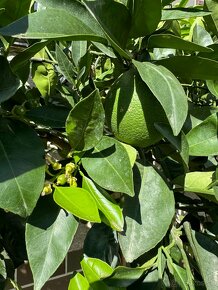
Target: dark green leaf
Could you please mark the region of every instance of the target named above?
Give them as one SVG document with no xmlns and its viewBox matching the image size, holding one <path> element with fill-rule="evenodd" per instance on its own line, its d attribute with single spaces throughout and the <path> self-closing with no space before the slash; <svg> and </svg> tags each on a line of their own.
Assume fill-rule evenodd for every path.
<svg viewBox="0 0 218 290">
<path fill-rule="evenodd" d="M 104 111 L 100 95 L 98 91 L 99 90 L 95 90 L 87 97 L 78 103 L 71 111 L 67 119 L 66 124 L 66 130 L 68 137 L 70 143 L 72 147 L 78 150 L 88 150 L 94 147 L 101 139 L 103 135 L 104 120 L 105 116 L 104 115 Z"/>
<path fill-rule="evenodd" d="M 124 213 L 126 224 L 126 229 L 124 233 L 119 235 L 120 245 L 124 256 L 127 262 L 131 262 L 157 245 L 165 235 L 169 227 L 175 212 L 174 205 L 174 196 L 160 175 L 156 172 L 154 168 L 150 166 L 144 166 L 140 164 L 136 164 L 134 174 L 135 194 L 136 194 L 134 198 L 127 197 L 124 204 Z"/>
<path fill-rule="evenodd" d="M 189 147 L 188 142 L 184 133 L 182 132 L 181 131 L 180 135 L 175 137 L 172 132 L 171 128 L 167 125 L 162 123 L 159 123 L 155 124 L 155 126 L 159 131 L 178 151 L 184 163 L 186 169 L 188 169 L 189 157 Z"/>
<path fill-rule="evenodd" d="M 16 92 L 22 85 L 21 81 L 14 75 L 7 60 L 2 56 L 0 56 L 0 66 L 1 70 L 0 79 L 0 103 L 4 102 L 5 101 L 12 97 Z"/>
<path fill-rule="evenodd" d="M 189 154 L 193 156 L 202 156 L 217 155 L 218 153 L 218 138 L 217 134 L 218 126 L 217 114 L 215 113 L 210 116 L 194 128 L 186 135 L 189 145 Z"/>
<path fill-rule="evenodd" d="M 194 51 L 204 52 L 208 52 L 212 51 L 212 49 L 205 47 L 189 41 L 187 41 L 181 38 L 174 35 L 168 34 L 155 34 L 157 35 L 153 35 L 149 38 L 148 45 L 151 48 L 157 47 L 160 48 L 172 48 L 181 50 Z"/>
<path fill-rule="evenodd" d="M 87 280 L 84 276 L 79 273 L 77 273 L 70 281 L 70 283 L 68 287 L 68 290 L 91 290 L 90 286 Z"/>
<path fill-rule="evenodd" d="M 104 31 L 107 38 L 116 51 L 122 56 L 128 59 L 131 59 L 131 55 L 124 50 L 127 42 L 129 33 L 130 25 L 130 15 L 128 9 L 122 4 L 115 1 L 109 0 L 102 0 L 100 1 L 86 1 L 85 4 L 90 13 L 97 21 Z M 113 20 L 116 19 L 116 21 Z"/>
<path fill-rule="evenodd" d="M 32 1 L 30 0 L 21 0 L 23 1 L 17 0 L 10 1 L 6 0 L 0 0 L 0 7 L 5 9 L 3 14 L 1 15 L 0 22 L 0 27 L 3 26 L 4 26 L 20 18 L 28 13 L 30 6 L 30 5 Z"/>
<path fill-rule="evenodd" d="M 44 284 L 55 271 L 64 259 L 71 244 L 77 229 L 78 223 L 72 215 L 59 208 L 54 202 L 51 196 L 48 196 L 41 198 L 29 220 L 26 226 L 26 241 L 28 257 L 34 280 L 34 290 L 40 290 Z"/>
<path fill-rule="evenodd" d="M 217 80 L 218 78 L 217 69 L 218 71 L 218 62 L 213 60 L 208 59 L 196 56 L 177 56 L 166 59 L 164 59 L 157 61 L 158 62 L 156 63 L 164 66 L 173 72 L 176 76 L 184 78 L 193 79 L 200 79 L 205 80 L 212 79 Z"/>
<path fill-rule="evenodd" d="M 31 214 L 32 211 L 36 204 L 44 185 L 44 158 L 43 160 L 44 151 L 43 144 L 34 131 L 26 125 L 18 121 L 15 122 L 11 120 L 4 119 L 0 119 L 0 162 L 1 166 L 0 175 L 0 181 L 1 185 L 0 190 L 0 207 L 19 215 L 25 217 Z"/>
<path fill-rule="evenodd" d="M 161 104 L 165 112 L 173 131 L 174 135 L 178 135 L 186 119 L 188 110 L 188 104 L 186 95 L 181 85 L 174 75 L 164 67 L 155 65 L 151 63 L 147 62 L 143 62 L 133 61 L 142 79 L 148 86 L 151 91 Z M 182 106 L 183 110 L 180 110 Z"/>
<path fill-rule="evenodd" d="M 74 40 L 82 40 L 105 41 L 104 35 L 102 31 L 96 26 L 88 26 L 89 19 L 84 18 L 88 15 L 83 13 L 84 8 L 79 5 L 77 10 L 72 10 L 76 13 L 68 12 L 61 9 L 48 9 L 39 11 L 28 15 L 12 23 L 5 27 L 0 29 L 1 35 L 26 38 L 35 39 L 58 39 L 62 38 Z M 79 11 L 83 14 L 78 15 Z"/>
<path fill-rule="evenodd" d="M 170 9 L 166 9 L 162 10 L 162 17 L 161 19 L 162 21 L 171 20 L 183 19 L 197 17 L 201 17 L 212 14 L 209 12 L 194 8 L 172 8 Z"/>
<path fill-rule="evenodd" d="M 206 289 L 215 290 L 217 289 L 217 280 L 218 258 L 218 246 L 216 242 L 209 237 L 200 233 L 191 230 L 190 225 L 186 222 L 184 225 L 186 234 L 194 254 L 194 255 L 199 267 L 205 283 Z"/>
<path fill-rule="evenodd" d="M 205 0 L 205 7 L 211 14 L 205 17 L 204 18 L 208 28 L 208 30 L 212 32 L 213 34 L 218 35 L 218 4 L 217 0 Z"/>
<path fill-rule="evenodd" d="M 81 188 L 75 187 L 56 187 L 55 191 L 54 192 L 54 199 L 57 204 L 66 210 L 70 212 L 76 216 L 82 219 L 93 222 L 101 222 L 99 215 L 97 206 L 95 201 L 91 194 L 86 190 Z"/>
<path fill-rule="evenodd" d="M 93 182 L 88 178 L 84 176 L 83 177 L 83 188 L 90 192 L 90 193 L 93 197 L 95 200 L 99 210 L 103 213 L 105 217 L 106 217 L 109 224 L 112 228 L 118 231 L 122 231 L 123 229 L 124 222 L 122 212 L 120 206 L 114 202 L 112 202 L 110 197 L 104 190 L 104 195 L 103 195 Z M 106 195 L 106 193 L 108 195 L 108 199 Z"/>
<path fill-rule="evenodd" d="M 45 106 L 34 108 L 27 112 L 25 116 L 29 119 L 37 124 L 39 124 L 43 125 L 47 127 L 56 128 L 64 128 L 67 117 L 69 113 L 69 109 L 63 107 L 51 105 L 47 105 L 49 106 Z"/>
<path fill-rule="evenodd" d="M 92 152 L 88 152 L 82 159 L 82 163 L 85 169 L 89 175 L 97 184 L 106 189 L 117 192 L 122 192 L 132 196 L 134 195 L 133 181 L 132 174 L 132 170 L 131 165 L 128 154 L 122 144 L 118 141 L 112 138 L 104 136 Z"/>
<path fill-rule="evenodd" d="M 130 36 L 133 37 L 137 38 L 137 37 L 149 35 L 155 31 L 161 19 L 161 10 L 162 6 L 161 4 L 161 0 L 152 1 L 148 0 L 139 0 L 135 1 L 129 1 L 129 6 L 132 18 L 131 25 Z"/>
</svg>

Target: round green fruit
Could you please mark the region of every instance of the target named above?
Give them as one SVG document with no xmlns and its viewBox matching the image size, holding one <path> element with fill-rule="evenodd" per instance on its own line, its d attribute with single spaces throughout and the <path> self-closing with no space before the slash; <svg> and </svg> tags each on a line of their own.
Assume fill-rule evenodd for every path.
<svg viewBox="0 0 218 290">
<path fill-rule="evenodd" d="M 128 71 L 123 73 L 115 82 L 110 89 L 106 98 L 105 107 L 106 117 L 108 125 L 117 139 L 128 144 L 139 147 L 148 147 L 158 142 L 162 137 L 160 133 L 155 129 L 154 123 L 163 122 L 167 122 L 166 116 L 160 104 L 146 85 L 142 80 L 137 71 L 133 67 Z"/>
</svg>

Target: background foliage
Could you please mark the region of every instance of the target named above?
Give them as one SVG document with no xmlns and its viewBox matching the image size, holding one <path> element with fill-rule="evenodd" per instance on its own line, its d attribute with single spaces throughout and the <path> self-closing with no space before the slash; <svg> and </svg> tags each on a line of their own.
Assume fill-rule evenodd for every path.
<svg viewBox="0 0 218 290">
<path fill-rule="evenodd" d="M 83 1 L 69 0 L 8 1 L 0 0 L 0 7 L 0 216 L 0 290 L 10 281 L 19 290 L 20 288 L 13 280 L 14 269 L 28 259 L 34 277 L 34 290 L 40 290 L 62 262 L 72 242 L 79 223 L 92 222 L 84 244 L 84 256 L 81 262 L 83 273 L 75 273 L 70 282 L 68 290 L 147 289 L 217 289 L 218 279 L 217 239 L 218 221 L 217 211 L 218 189 L 217 157 L 218 153 L 217 131 L 218 67 L 218 2 L 213 0 L 206 0 L 204 7 L 186 7 L 187 1 L 182 0 L 176 7 L 171 6 L 173 1 L 125 0 L 116 1 L 112 0 Z M 110 102 L 110 97 L 117 88 L 124 90 L 127 99 L 130 93 L 125 87 L 119 88 L 120 79 L 133 69 L 142 85 L 155 99 L 149 107 L 143 108 L 148 115 L 152 130 L 159 137 L 148 146 L 133 146 L 123 143 L 110 124 L 107 113 L 114 110 Z M 165 116 L 164 122 L 157 122 L 152 115 L 158 115 L 157 102 Z M 138 114 L 134 110 L 128 126 L 138 126 Z M 118 111 L 116 118 L 121 117 L 124 112 Z"/>
</svg>

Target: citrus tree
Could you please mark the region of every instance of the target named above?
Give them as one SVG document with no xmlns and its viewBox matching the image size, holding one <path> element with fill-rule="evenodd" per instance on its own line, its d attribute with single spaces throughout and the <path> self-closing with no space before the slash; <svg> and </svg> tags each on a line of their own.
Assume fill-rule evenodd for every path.
<svg viewBox="0 0 218 290">
<path fill-rule="evenodd" d="M 1 290 L 9 280 L 15 288 L 20 289 L 13 277 L 14 269 L 28 259 L 34 280 L 34 290 L 40 290 L 64 259 L 72 242 L 80 222 L 89 222 L 91 226 L 84 243 L 84 255 L 81 259 L 82 273 L 75 273 L 70 282 L 68 290 L 181 289 L 217 289 L 218 281 L 217 239 L 218 219 L 217 212 L 218 186 L 217 158 L 218 152 L 217 132 L 218 66 L 218 3 L 214 0 L 207 0 L 204 7 L 185 7 L 188 1 L 183 0 L 174 7 L 171 0 L 119 0 L 104 0 L 88 1 L 66 0 L 10 1 L 0 0 L 0 7 L 0 209 L 0 233 L 1 249 L 0 264 Z"/>
</svg>

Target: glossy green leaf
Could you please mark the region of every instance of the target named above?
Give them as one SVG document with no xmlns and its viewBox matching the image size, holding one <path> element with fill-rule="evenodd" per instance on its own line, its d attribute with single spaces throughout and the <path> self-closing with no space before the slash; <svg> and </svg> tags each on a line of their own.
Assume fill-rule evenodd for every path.
<svg viewBox="0 0 218 290">
<path fill-rule="evenodd" d="M 182 132 L 178 135 L 180 136 L 174 136 L 171 129 L 168 125 L 162 123 L 158 123 L 154 125 L 158 130 L 179 152 L 184 164 L 186 169 L 188 169 L 189 157 L 189 147 L 187 139 L 184 133 Z"/>
<path fill-rule="evenodd" d="M 207 80 L 207 81 L 206 83 L 209 90 L 216 98 L 217 100 L 218 98 L 218 80 Z"/>
<path fill-rule="evenodd" d="M 215 290 L 217 289 L 217 280 L 218 258 L 218 247 L 217 243 L 208 236 L 194 231 L 190 228 L 190 225 L 186 222 L 184 225 L 185 231 L 189 242 L 193 251 L 196 260 L 199 267 L 205 283 L 206 289 Z"/>
<path fill-rule="evenodd" d="M 54 193 L 54 199 L 57 204 L 74 215 L 82 219 L 92 222 L 99 222 L 101 221 L 99 215 L 97 206 L 95 201 L 91 194 L 86 190 L 81 188 L 75 187 L 56 187 Z"/>
<path fill-rule="evenodd" d="M 10 1 L 6 0 L 1 0 L 0 3 L 0 8 L 4 8 L 4 12 L 1 16 L 0 21 L 0 27 L 3 26 L 4 26 L 20 18 L 28 13 L 30 6 L 32 1 L 30 0 L 21 0 L 23 1 L 17 0 Z"/>
<path fill-rule="evenodd" d="M 218 138 L 217 134 L 218 130 L 218 125 L 217 114 L 215 113 L 210 116 L 205 120 L 195 127 L 186 135 L 189 145 L 189 154 L 193 156 L 202 156 L 217 155 L 218 153 Z"/>
<path fill-rule="evenodd" d="M 58 267 L 65 258 L 77 229 L 78 223 L 72 215 L 59 208 L 54 202 L 51 196 L 47 196 L 40 199 L 29 220 L 26 226 L 26 242 L 28 257 L 34 281 L 34 290 L 40 290 L 45 283 Z"/>
<path fill-rule="evenodd" d="M 75 8 L 69 12 L 61 9 L 48 9 L 39 11 L 28 15 L 12 23 L 5 27 L 0 29 L 0 34 L 7 36 L 19 37 L 33 39 L 58 39 L 62 38 L 74 40 L 82 40 L 105 41 L 104 35 L 100 28 L 95 24 L 93 26 L 89 25 L 89 21 L 91 25 L 93 21 L 88 19 L 86 9 L 84 12 L 84 7 L 78 2 L 74 0 Z"/>
<path fill-rule="evenodd" d="M 200 171 L 193 171 L 195 172 L 190 172 L 186 174 L 185 178 L 185 182 L 184 187 L 185 191 L 187 191 L 199 193 L 204 193 L 210 195 L 215 195 L 215 193 L 212 187 L 210 187 L 210 184 L 216 180 L 214 180 L 215 176 L 215 172 L 213 171 L 202 172 Z"/>
<path fill-rule="evenodd" d="M 7 100 L 13 96 L 16 92 L 22 85 L 21 81 L 20 81 L 16 75 L 14 75 L 7 60 L 7 59 L 2 56 L 0 56 L 0 66 L 1 70 L 0 79 L 0 103 L 1 103 Z"/>
<path fill-rule="evenodd" d="M 189 51 L 208 52 L 213 50 L 212 49 L 199 45 L 193 42 L 187 41 L 177 36 L 170 34 L 153 34 L 149 39 L 148 43 L 148 47 L 153 48 L 157 47 L 160 48 L 170 48 Z"/>
<path fill-rule="evenodd" d="M 2 281 L 2 278 L 5 279 L 7 278 L 7 273 L 6 269 L 5 260 L 3 258 L 2 256 L 0 259 L 0 276 Z"/>
<path fill-rule="evenodd" d="M 154 32 L 156 29 L 161 19 L 161 10 L 162 6 L 161 4 L 161 0 L 152 1 L 148 0 L 138 0 L 136 1 L 128 1 L 130 11 L 132 19 L 131 23 L 130 36 L 135 38 L 148 35 Z"/>
<path fill-rule="evenodd" d="M 66 108 L 61 106 L 47 105 L 49 106 L 43 106 L 34 108 L 28 111 L 25 115 L 28 119 L 38 124 L 53 128 L 64 128 L 67 117 L 69 113 L 69 109 Z"/>
<path fill-rule="evenodd" d="M 104 188 L 113 191 L 122 192 L 132 196 L 134 195 L 133 181 L 131 164 L 127 153 L 125 149 L 122 144 L 118 141 L 112 138 L 104 136 L 94 149 L 92 152 L 87 152 L 85 156 L 84 155 L 82 159 L 82 163 L 89 176 L 99 185 Z"/>
<path fill-rule="evenodd" d="M 106 263 L 98 259 L 93 258 L 89 258 L 85 256 L 81 262 L 82 269 L 85 276 L 88 281 L 93 288 L 95 290 L 105 290 L 109 289 L 107 287 L 101 280 L 109 276 L 113 273 L 113 269 Z"/>
<path fill-rule="evenodd" d="M 84 276 L 79 273 L 77 273 L 70 281 L 68 288 L 68 290 L 91 290 L 91 288 L 87 280 Z"/>
<path fill-rule="evenodd" d="M 56 73 L 52 64 L 44 62 L 42 63 L 38 63 L 34 62 L 32 65 L 32 77 L 35 84 L 41 94 L 44 98 L 48 98 L 51 94 L 54 89 L 57 80 L 56 77 Z"/>
<path fill-rule="evenodd" d="M 218 71 L 218 62 L 213 60 L 208 59 L 196 56 L 176 56 L 166 59 L 164 59 L 157 61 L 157 64 L 165 66 L 168 69 L 173 72 L 176 76 L 184 78 L 193 79 L 198 79 L 205 80 L 212 79 L 217 80 L 218 78 L 217 69 Z"/>
<path fill-rule="evenodd" d="M 163 66 L 158 66 L 154 64 L 147 62 L 143 62 L 133 61 L 142 79 L 148 86 L 151 91 L 161 104 L 165 112 L 173 131 L 174 135 L 178 135 L 186 119 L 188 111 L 188 104 L 187 97 L 181 85 L 174 75 Z M 182 106 L 183 110 L 180 110 Z"/>
<path fill-rule="evenodd" d="M 152 166 L 144 166 L 140 164 L 136 164 L 134 174 L 135 194 L 134 198 L 127 197 L 124 204 L 124 213 L 126 224 L 126 230 L 121 234 L 119 234 L 119 240 L 122 252 L 127 262 L 131 262 L 157 245 L 165 235 L 169 227 L 175 212 L 174 205 L 174 196 L 160 175 L 155 170 Z"/>
<path fill-rule="evenodd" d="M 161 20 L 163 21 L 172 20 L 184 19 L 196 17 L 201 17 L 212 14 L 209 12 L 194 8 L 172 8 L 170 9 L 166 9 L 162 10 L 162 16 Z"/>
<path fill-rule="evenodd" d="M 120 3 L 116 1 L 108 0 L 103 0 L 99 1 L 85 1 L 86 7 L 95 20 L 97 21 L 102 28 L 108 40 L 111 44 L 114 49 L 122 56 L 128 59 L 131 59 L 131 56 L 129 52 L 125 51 L 125 48 L 128 38 L 130 26 L 130 15 L 128 10 L 125 6 Z M 116 21 L 113 20 L 116 19 Z"/>
<path fill-rule="evenodd" d="M 105 118 L 104 111 L 100 95 L 98 91 L 99 90 L 95 90 L 87 97 L 78 103 L 71 111 L 67 119 L 66 124 L 66 130 L 69 141 L 72 147 L 78 150 L 88 150 L 94 147 L 101 139 L 103 135 L 104 119 Z"/>
<path fill-rule="evenodd" d="M 125 143 L 121 143 L 125 148 L 128 154 L 130 161 L 132 167 L 133 167 L 137 157 L 137 150 L 133 147 L 130 145 Z"/>
<path fill-rule="evenodd" d="M 14 121 L 0 118 L 0 162 L 1 166 L 0 175 L 0 207 L 6 210 L 24 217 L 30 215 L 36 204 L 44 185 L 44 166 L 45 162 L 43 158 L 44 152 L 44 147 L 41 141 L 35 132 L 28 126 L 18 121 Z"/>
<path fill-rule="evenodd" d="M 106 192 L 104 192 L 104 196 L 102 193 L 90 179 L 84 176 L 83 177 L 83 182 L 82 187 L 88 191 L 89 191 L 95 200 L 98 208 L 104 215 L 107 219 L 109 223 L 112 228 L 118 231 L 122 231 L 123 230 L 124 222 L 123 218 L 122 211 L 119 205 L 114 202 L 112 202 L 110 197 L 109 194 L 107 199 Z"/>
</svg>

